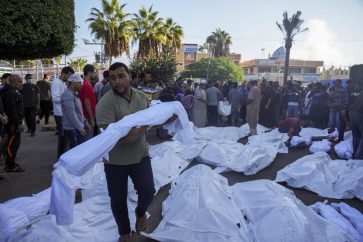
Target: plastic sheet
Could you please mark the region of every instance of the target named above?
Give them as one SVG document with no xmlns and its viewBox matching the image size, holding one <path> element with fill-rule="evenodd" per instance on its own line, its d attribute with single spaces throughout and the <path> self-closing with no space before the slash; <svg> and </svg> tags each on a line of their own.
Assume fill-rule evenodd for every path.
<svg viewBox="0 0 363 242">
<path fill-rule="evenodd" d="M 251 175 L 255 174 L 272 163 L 277 154 L 277 150 L 275 146 L 271 144 L 266 143 L 256 144 L 252 144 L 244 145 L 239 143 L 233 142 L 209 142 L 208 144 L 199 155 L 197 158 L 197 160 L 203 163 L 225 168 L 228 168 L 235 171 L 242 172 L 246 175 Z"/>
<path fill-rule="evenodd" d="M 340 199 L 356 197 L 363 201 L 363 160 L 331 160 L 327 153 L 319 152 L 301 158 L 287 166 L 278 172 L 275 181 L 278 182 L 287 182 L 288 185 L 294 187 L 307 189 L 316 193 L 323 197 Z"/>
<path fill-rule="evenodd" d="M 332 203 L 331 206 L 335 209 L 347 219 L 354 227 L 363 238 L 363 214 L 356 209 L 343 202 L 339 202 L 341 203 Z"/>
<path fill-rule="evenodd" d="M 325 139 L 321 140 L 323 141 L 314 141 L 310 147 L 309 149 L 310 153 L 322 152 L 326 152 L 330 151 L 331 147 L 331 142 Z"/>
<path fill-rule="evenodd" d="M 344 140 L 346 141 L 342 141 L 334 146 L 334 150 L 338 157 L 344 159 L 352 159 L 353 155 L 353 151 L 352 140 Z"/>
<path fill-rule="evenodd" d="M 307 137 L 293 136 L 290 142 L 292 148 L 293 147 L 298 146 L 302 144 L 307 146 L 311 144 L 311 137 Z"/>
<path fill-rule="evenodd" d="M 231 113 L 231 106 L 228 101 L 219 101 L 218 106 L 218 114 L 223 117 L 226 117 L 230 115 Z"/>
<path fill-rule="evenodd" d="M 318 202 L 310 206 L 316 211 L 316 212 L 329 221 L 330 221 L 334 223 L 340 227 L 341 229 L 345 231 L 349 234 L 354 237 L 355 241 L 359 242 L 363 242 L 363 238 L 348 220 L 338 212 L 332 207 L 330 205 L 319 202 Z"/>
<path fill-rule="evenodd" d="M 225 178 L 217 174 L 208 167 L 201 165 L 197 165 L 186 171 L 173 182 L 169 197 L 163 203 L 162 214 L 163 218 L 158 227 L 150 234 L 142 233 L 148 237 L 160 241 L 206 241 L 256 241 L 260 242 L 281 241 L 304 241 L 315 242 L 327 241 L 331 242 L 354 241 L 352 237 L 334 224 L 323 219 L 306 206 L 294 196 L 292 192 L 271 181 L 265 180 L 259 180 L 236 184 L 230 187 Z"/>
</svg>

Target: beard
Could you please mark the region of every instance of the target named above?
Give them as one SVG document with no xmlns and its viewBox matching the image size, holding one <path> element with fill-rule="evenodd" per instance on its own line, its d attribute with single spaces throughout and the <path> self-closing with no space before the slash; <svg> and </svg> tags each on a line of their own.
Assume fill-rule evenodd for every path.
<svg viewBox="0 0 363 242">
<path fill-rule="evenodd" d="M 128 85 L 123 85 L 117 84 L 119 85 L 112 86 L 113 90 L 118 93 L 118 94 L 123 95 L 128 92 L 129 88 L 130 88 L 130 84 Z"/>
</svg>

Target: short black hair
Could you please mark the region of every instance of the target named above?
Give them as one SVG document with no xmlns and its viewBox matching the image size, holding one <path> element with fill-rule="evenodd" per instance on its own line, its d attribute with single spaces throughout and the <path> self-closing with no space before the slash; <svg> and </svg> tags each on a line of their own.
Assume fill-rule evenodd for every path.
<svg viewBox="0 0 363 242">
<path fill-rule="evenodd" d="M 11 76 L 11 73 L 4 73 L 1 78 L 1 79 L 5 79 L 4 80 Z"/>
<path fill-rule="evenodd" d="M 32 77 L 32 75 L 28 73 L 28 74 L 25 75 L 25 79 L 28 80 L 26 79 L 31 79 Z"/>
<path fill-rule="evenodd" d="M 95 67 L 94 66 L 90 64 L 86 64 L 83 69 L 84 76 L 88 75 L 89 72 L 93 72 L 95 71 Z"/>
<path fill-rule="evenodd" d="M 68 66 L 67 66 L 63 68 L 61 72 L 62 73 L 67 74 L 71 74 L 69 73 L 73 74 L 75 73 L 75 72 L 72 67 Z"/>
<path fill-rule="evenodd" d="M 130 74 L 130 71 L 126 64 L 120 62 L 116 62 L 112 64 L 109 68 L 110 71 L 113 71 L 121 67 L 124 68 L 127 73 Z"/>
<path fill-rule="evenodd" d="M 105 79 L 109 77 L 109 70 L 105 70 L 103 73 L 104 80 Z"/>
</svg>

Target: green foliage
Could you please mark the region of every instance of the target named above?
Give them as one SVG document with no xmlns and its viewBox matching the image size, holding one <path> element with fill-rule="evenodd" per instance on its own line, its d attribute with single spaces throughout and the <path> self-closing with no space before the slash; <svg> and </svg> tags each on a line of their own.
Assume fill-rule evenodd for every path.
<svg viewBox="0 0 363 242">
<path fill-rule="evenodd" d="M 10 1 L 0 0 L 0 14 L 1 18 L 0 31 L 0 59 L 17 59 L 21 60 L 43 58 L 51 58 L 63 54 L 70 54 L 74 46 L 74 34 L 76 27 L 74 13 L 74 0 L 32 0 Z"/>
<path fill-rule="evenodd" d="M 82 58 L 78 58 L 74 60 L 70 59 L 71 60 L 67 61 L 67 65 L 71 66 L 75 71 L 81 72 L 83 71 L 83 67 L 87 64 L 87 60 Z"/>
<path fill-rule="evenodd" d="M 230 51 L 230 47 L 232 44 L 232 39 L 230 35 L 226 31 L 222 30 L 218 27 L 211 35 L 207 37 L 206 41 L 207 42 L 203 45 L 208 48 L 209 52 L 211 52 L 214 57 L 226 57 L 228 56 Z"/>
<path fill-rule="evenodd" d="M 176 71 L 176 66 L 177 64 L 175 60 L 175 55 L 173 51 L 169 50 L 170 51 L 163 51 L 157 58 L 155 55 L 151 56 L 135 57 L 130 64 L 131 71 L 133 71 L 139 74 L 145 72 L 149 72 L 152 74 L 154 81 L 161 81 L 165 83 L 169 81 L 172 81 L 175 75 Z"/>
<path fill-rule="evenodd" d="M 228 80 L 232 80 L 237 81 L 243 78 L 243 70 L 232 61 L 226 58 L 220 57 L 216 57 L 214 58 L 206 58 L 188 65 L 185 70 L 182 74 L 182 76 L 187 78 L 191 76 L 194 78 L 202 78 L 207 79 L 214 80 L 221 81 Z"/>
</svg>

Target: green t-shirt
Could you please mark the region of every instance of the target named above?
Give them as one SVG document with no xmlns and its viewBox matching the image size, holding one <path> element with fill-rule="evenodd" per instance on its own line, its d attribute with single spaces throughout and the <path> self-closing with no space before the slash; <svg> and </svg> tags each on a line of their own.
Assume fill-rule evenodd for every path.
<svg viewBox="0 0 363 242">
<path fill-rule="evenodd" d="M 132 96 L 130 102 L 125 98 L 118 94 L 112 90 L 106 93 L 98 103 L 96 107 L 96 120 L 98 125 L 103 126 L 107 126 L 120 120 L 125 116 L 147 108 L 149 107 L 149 102 L 145 94 L 142 92 L 131 87 Z M 110 164 L 121 165 L 126 165 L 139 163 L 143 157 L 148 156 L 148 143 L 147 145 L 145 134 L 138 139 L 134 141 L 129 143 L 125 143 L 121 144 L 117 143 L 114 147 L 109 153 L 109 161 L 104 161 Z"/>
</svg>

